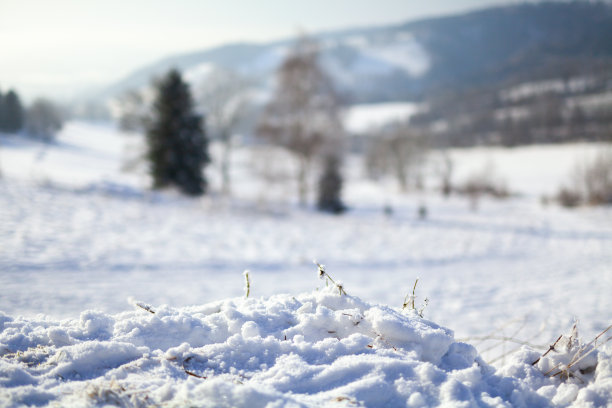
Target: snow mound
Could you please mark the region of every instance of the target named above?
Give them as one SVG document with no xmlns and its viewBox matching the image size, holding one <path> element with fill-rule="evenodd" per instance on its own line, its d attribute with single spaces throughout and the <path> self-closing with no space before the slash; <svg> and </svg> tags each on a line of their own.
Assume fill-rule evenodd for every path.
<svg viewBox="0 0 612 408">
<path fill-rule="evenodd" d="M 497 371 L 483 361 L 471 345 L 454 341 L 453 332 L 421 317 L 415 312 L 366 303 L 358 298 L 339 294 L 334 286 L 299 296 L 279 295 L 263 299 L 229 299 L 198 306 L 175 309 L 167 306 L 153 307 L 134 301 L 137 310 L 111 316 L 97 311 L 84 311 L 78 320 L 53 321 L 41 315 L 36 319 L 13 318 L 0 313 L 0 406 L 36 405 L 95 406 L 108 404 L 128 406 L 344 406 L 500 406 L 525 406 L 534 407 L 580 405 L 603 406 L 612 400 L 612 368 L 610 356 L 594 353 L 588 359 L 590 381 L 583 384 L 544 375 L 542 369 L 554 363 L 548 355 L 532 366 L 540 354 L 525 348 L 515 355 L 509 365 Z"/>
</svg>

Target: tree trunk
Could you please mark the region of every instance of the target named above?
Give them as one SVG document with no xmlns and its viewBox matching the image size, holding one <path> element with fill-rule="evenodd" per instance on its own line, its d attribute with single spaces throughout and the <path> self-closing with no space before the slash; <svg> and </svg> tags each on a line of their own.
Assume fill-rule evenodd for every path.
<svg viewBox="0 0 612 408">
<path fill-rule="evenodd" d="M 232 146 L 231 145 L 231 137 L 229 133 L 225 133 L 222 138 L 223 143 L 223 147 L 221 159 L 221 163 L 222 193 L 227 196 L 231 195 L 231 185 L 230 172 L 231 162 L 230 164 Z"/>
<path fill-rule="evenodd" d="M 308 182 L 307 178 L 308 174 L 309 160 L 305 157 L 300 157 L 299 161 L 298 176 L 298 192 L 299 202 L 300 206 L 304 207 L 307 205 L 308 197 Z"/>
</svg>

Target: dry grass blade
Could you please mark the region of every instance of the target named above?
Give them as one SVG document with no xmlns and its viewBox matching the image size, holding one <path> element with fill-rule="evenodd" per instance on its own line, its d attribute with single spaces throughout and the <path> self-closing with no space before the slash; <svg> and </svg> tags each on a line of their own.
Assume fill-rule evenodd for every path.
<svg viewBox="0 0 612 408">
<path fill-rule="evenodd" d="M 251 288 L 250 281 L 249 270 L 245 270 L 243 273 L 245 278 L 245 286 L 246 284 L 245 291 L 245 298 L 248 298 L 250 294 L 250 286 Z"/>
<path fill-rule="evenodd" d="M 319 263 L 315 260 L 314 259 L 314 264 L 317 265 L 319 274 L 319 278 L 324 279 L 326 279 L 326 284 L 327 286 L 327 281 L 331 282 L 332 284 L 338 288 L 340 296 L 341 295 L 348 295 L 346 291 L 344 289 L 342 284 L 340 283 L 336 283 L 333 279 L 326 271 L 325 266 Z"/>
<path fill-rule="evenodd" d="M 561 370 L 552 376 L 554 377 L 567 371 L 594 351 L 598 349 L 598 348 L 612 339 L 612 335 L 606 339 L 606 340 L 599 344 L 595 346 L 591 349 L 586 352 L 581 353 L 583 354 L 577 353 L 577 354 L 574 358 L 578 357 L 578 358 L 569 363 L 566 370 Z"/>
<path fill-rule="evenodd" d="M 136 302 L 135 305 L 144 310 L 152 314 L 155 314 L 155 312 L 150 305 L 145 304 L 141 302 Z"/>
<path fill-rule="evenodd" d="M 486 335 L 475 338 L 473 337 L 469 337 L 461 339 L 457 339 L 457 341 L 467 342 L 471 342 L 478 339 L 478 342 L 471 344 L 475 347 L 488 340 L 490 340 L 490 337 L 498 334 L 496 333 L 502 332 L 506 328 L 512 325 L 517 322 L 522 322 L 521 328 L 525 323 L 525 317 L 519 318 L 512 319 L 508 321 L 504 324 L 497 327 Z"/>
<path fill-rule="evenodd" d="M 404 309 L 409 306 L 411 310 L 415 310 L 415 294 L 417 283 L 418 285 L 419 278 L 417 278 L 413 286 L 412 292 L 410 295 L 410 293 L 406 295 L 403 304 L 402 309 Z"/>
<path fill-rule="evenodd" d="M 515 343 L 517 344 L 529 346 L 529 347 L 542 349 L 544 346 L 535 344 L 512 337 L 508 336 L 504 336 L 488 335 L 490 336 L 474 337 L 470 337 L 469 340 L 495 340 Z M 456 341 L 464 341 L 467 339 L 459 339 Z"/>
<path fill-rule="evenodd" d="M 543 348 L 543 347 L 531 344 L 529 344 L 527 340 L 522 340 L 518 339 L 517 335 L 522 331 L 526 324 L 526 320 L 522 320 L 520 325 L 511 335 L 507 336 L 503 334 L 503 329 L 499 329 L 502 331 L 502 335 L 497 335 L 495 331 L 487 335 L 486 338 L 475 337 L 474 340 L 480 340 L 480 344 L 484 341 L 490 340 L 494 340 L 498 341 L 498 342 L 486 348 L 478 351 L 482 354 L 498 348 L 503 345 L 505 349 L 505 343 L 508 341 L 516 343 L 523 345 L 527 345 L 533 348 Z M 508 353 L 503 352 L 501 356 L 502 358 Z"/>
<path fill-rule="evenodd" d="M 561 363 L 557 364 L 543 375 L 547 376 L 556 370 L 560 370 L 550 376 L 552 377 L 558 376 L 564 374 L 566 378 L 572 377 L 575 373 L 570 372 L 572 367 L 573 367 L 593 352 L 603 345 L 612 340 L 612 336 L 609 337 L 604 341 L 598 344 L 595 344 L 602 336 L 612 328 L 612 325 L 610 325 L 601 332 L 592 340 L 586 345 L 579 348 L 579 349 L 573 356 L 571 362 L 563 369 L 558 368 L 562 365 Z M 573 330 L 572 328 L 572 333 L 575 333 L 575 324 Z M 571 342 L 571 336 L 570 339 Z"/>
</svg>

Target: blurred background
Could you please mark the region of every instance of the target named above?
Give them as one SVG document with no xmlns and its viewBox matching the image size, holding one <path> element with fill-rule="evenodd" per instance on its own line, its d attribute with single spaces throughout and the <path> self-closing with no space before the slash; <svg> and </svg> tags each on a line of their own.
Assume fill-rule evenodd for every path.
<svg viewBox="0 0 612 408">
<path fill-rule="evenodd" d="M 610 323 L 612 278 L 612 3 L 605 1 L 532 1 L 438 0 L 420 4 L 398 0 L 362 1 L 174 1 L 1 1 L 0 6 L 0 190 L 0 311 L 15 315 L 75 316 L 87 307 L 114 313 L 125 309 L 130 295 L 152 304 L 188 305 L 243 294 L 242 270 L 250 268 L 254 295 L 308 291 L 318 286 L 313 258 L 327 265 L 329 274 L 343 281 L 348 294 L 399 307 L 418 276 L 417 303 L 423 303 L 425 316 L 456 330 L 458 338 L 475 339 L 492 362 L 505 357 L 513 341 L 491 341 L 497 336 L 544 345 L 578 318 L 587 334 L 598 333 Z"/>
</svg>

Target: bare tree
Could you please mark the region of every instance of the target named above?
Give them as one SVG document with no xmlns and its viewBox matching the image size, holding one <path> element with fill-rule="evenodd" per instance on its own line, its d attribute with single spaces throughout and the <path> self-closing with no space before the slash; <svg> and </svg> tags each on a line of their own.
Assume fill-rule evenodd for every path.
<svg viewBox="0 0 612 408">
<path fill-rule="evenodd" d="M 250 149 L 251 153 L 249 163 L 249 168 L 251 172 L 262 185 L 258 190 L 257 202 L 260 207 L 270 209 L 275 205 L 279 205 L 283 206 L 287 204 L 286 198 L 293 187 L 294 178 L 289 176 L 294 171 L 295 163 L 291 160 L 290 153 L 284 148 L 273 146 L 254 146 Z"/>
<path fill-rule="evenodd" d="M 145 90 L 130 90 L 121 95 L 118 99 L 114 101 L 114 109 L 118 118 L 119 128 L 125 131 L 136 131 L 140 132 L 144 131 L 147 121 L 151 116 L 153 101 L 153 94 L 151 90 L 147 89 Z"/>
<path fill-rule="evenodd" d="M 590 160 L 582 163 L 577 163 L 570 176 L 569 185 L 562 186 L 557 195 L 558 201 L 563 205 L 569 207 L 573 207 L 580 204 L 599 205 L 603 205 L 612 204 L 612 148 L 608 147 L 602 149 L 597 155 Z"/>
<path fill-rule="evenodd" d="M 230 170 L 231 166 L 231 156 L 233 148 L 233 140 L 239 125 L 244 118 L 249 104 L 248 83 L 245 79 L 232 71 L 225 69 L 215 69 L 202 83 L 196 90 L 196 102 L 205 115 L 211 138 L 220 141 L 222 145 L 222 150 L 220 162 L 222 184 L 221 189 L 224 194 L 230 194 L 231 188 Z"/>
<path fill-rule="evenodd" d="M 420 172 L 425 160 L 427 148 L 427 138 L 422 131 L 410 127 L 407 122 L 398 122 L 388 126 L 380 131 L 371 142 L 365 157 L 367 170 L 371 177 L 377 178 L 385 174 L 391 174 L 395 176 L 402 191 L 407 191 L 411 181 L 418 187 L 422 181 Z"/>
<path fill-rule="evenodd" d="M 257 135 L 292 152 L 298 162 L 298 195 L 301 205 L 306 204 L 308 197 L 308 179 L 314 159 L 329 151 L 339 150 L 343 132 L 340 116 L 340 102 L 330 80 L 318 63 L 318 46 L 313 40 L 303 37 L 298 40 L 277 72 L 277 89 L 271 100 L 265 108 L 257 128 Z"/>
<path fill-rule="evenodd" d="M 439 153 L 439 159 L 435 169 L 437 174 L 440 179 L 440 189 L 444 197 L 448 197 L 451 193 L 453 188 L 452 180 L 454 168 L 454 163 L 452 157 L 446 149 L 441 149 Z"/>
</svg>

